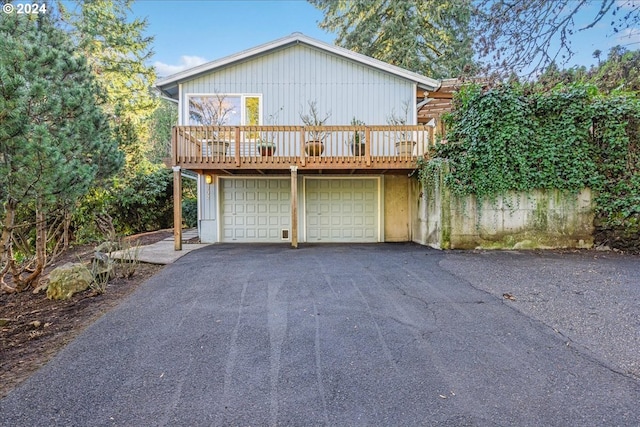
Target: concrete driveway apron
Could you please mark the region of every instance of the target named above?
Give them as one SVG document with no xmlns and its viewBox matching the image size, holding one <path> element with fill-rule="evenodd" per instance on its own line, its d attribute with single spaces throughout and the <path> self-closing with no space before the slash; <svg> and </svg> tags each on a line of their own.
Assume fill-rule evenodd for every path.
<svg viewBox="0 0 640 427">
<path fill-rule="evenodd" d="M 441 266 L 452 254 L 410 244 L 382 244 L 374 245 L 309 245 L 294 251 L 283 245 L 213 245 L 186 255 L 141 286 L 129 299 L 94 323 L 52 361 L 0 402 L 0 426 L 200 426 L 353 425 L 392 426 L 513 426 L 640 425 L 640 382 L 632 376 L 619 373 L 590 353 L 568 343 L 566 338 L 535 318 L 522 313 L 502 297 L 477 288 L 464 278 L 483 273 L 456 274 L 456 262 Z M 501 258 L 487 258 L 487 275 Z M 462 268 L 483 269 L 483 263 L 461 263 Z"/>
</svg>

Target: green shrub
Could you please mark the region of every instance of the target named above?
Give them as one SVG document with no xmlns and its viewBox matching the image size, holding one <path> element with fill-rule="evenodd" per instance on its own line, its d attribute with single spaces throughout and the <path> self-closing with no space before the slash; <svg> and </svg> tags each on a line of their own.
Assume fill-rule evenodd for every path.
<svg viewBox="0 0 640 427">
<path fill-rule="evenodd" d="M 114 221 L 114 226 L 119 233 L 126 235 L 141 232 L 173 227 L 173 211 L 172 204 L 173 182 L 172 171 L 165 168 L 159 167 L 150 171 L 139 171 L 132 176 L 118 181 L 111 192 L 111 199 L 109 205 L 109 212 Z"/>
<path fill-rule="evenodd" d="M 182 203 L 182 212 L 183 222 L 186 227 L 192 228 L 197 226 L 197 199 L 191 198 L 185 198 Z"/>
</svg>

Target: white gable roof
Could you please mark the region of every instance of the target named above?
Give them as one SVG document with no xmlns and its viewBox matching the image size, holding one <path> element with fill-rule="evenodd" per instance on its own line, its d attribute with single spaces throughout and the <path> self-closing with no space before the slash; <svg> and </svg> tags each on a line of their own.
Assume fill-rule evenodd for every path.
<svg viewBox="0 0 640 427">
<path fill-rule="evenodd" d="M 328 44 L 300 33 L 294 33 L 290 35 L 253 48 L 179 72 L 158 81 L 156 85 L 160 90 L 169 95 L 176 94 L 177 84 L 221 67 L 256 56 L 281 47 L 293 44 L 301 43 L 344 57 L 371 67 L 406 79 L 414 82 L 420 87 L 426 90 L 435 91 L 440 85 L 439 81 L 384 62 L 337 46 Z"/>
</svg>

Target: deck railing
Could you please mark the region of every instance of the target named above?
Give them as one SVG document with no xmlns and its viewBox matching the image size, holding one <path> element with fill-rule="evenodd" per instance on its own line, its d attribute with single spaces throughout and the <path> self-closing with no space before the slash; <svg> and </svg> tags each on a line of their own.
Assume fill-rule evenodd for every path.
<svg viewBox="0 0 640 427">
<path fill-rule="evenodd" d="M 311 168 L 408 168 L 415 165 L 417 158 L 424 155 L 433 143 L 433 128 L 426 126 L 325 126 L 319 127 L 287 126 L 179 126 L 173 130 L 173 161 L 175 165 L 203 169 L 233 167 L 268 169 L 287 168 L 292 165 Z"/>
</svg>

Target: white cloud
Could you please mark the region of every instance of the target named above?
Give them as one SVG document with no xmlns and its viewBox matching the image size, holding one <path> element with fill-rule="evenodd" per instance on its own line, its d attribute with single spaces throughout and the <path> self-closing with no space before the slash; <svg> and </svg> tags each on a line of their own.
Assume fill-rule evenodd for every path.
<svg viewBox="0 0 640 427">
<path fill-rule="evenodd" d="M 616 0 L 616 6 L 622 9 L 633 9 L 637 8 L 640 4 L 640 0 Z"/>
<path fill-rule="evenodd" d="M 202 64 L 207 62 L 207 59 L 197 56 L 189 56 L 185 55 L 180 57 L 180 61 L 178 65 L 166 64 L 157 60 L 153 65 L 155 68 L 158 76 L 168 76 L 177 73 L 186 69 L 194 67 Z"/>
<path fill-rule="evenodd" d="M 623 46 L 634 45 L 640 44 L 640 28 L 626 28 L 618 33 L 616 38 L 618 43 Z M 630 48 L 635 50 L 635 47 Z"/>
<path fill-rule="evenodd" d="M 640 44 L 640 28 L 628 28 L 620 29 L 626 24 L 632 22 L 633 16 L 637 16 L 638 10 L 640 7 L 640 0 L 616 0 L 616 6 L 618 9 L 618 16 L 632 16 L 628 19 L 618 17 L 617 25 L 620 30 L 616 36 L 616 42 L 622 46 L 635 45 Z M 632 47 L 634 50 L 636 47 Z"/>
</svg>

